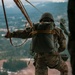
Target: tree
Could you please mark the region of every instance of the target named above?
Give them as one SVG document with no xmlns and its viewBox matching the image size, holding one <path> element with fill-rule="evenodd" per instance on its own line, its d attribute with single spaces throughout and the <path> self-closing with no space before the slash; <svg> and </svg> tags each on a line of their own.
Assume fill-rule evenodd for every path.
<svg viewBox="0 0 75 75">
<path fill-rule="evenodd" d="M 11 71 L 15 72 L 22 69 L 27 67 L 27 63 L 25 61 L 17 60 L 8 60 L 8 61 L 3 63 L 3 68 L 7 70 L 8 72 L 8 70 Z"/>
<path fill-rule="evenodd" d="M 8 75 L 8 73 L 6 72 L 0 72 L 0 75 Z"/>
</svg>

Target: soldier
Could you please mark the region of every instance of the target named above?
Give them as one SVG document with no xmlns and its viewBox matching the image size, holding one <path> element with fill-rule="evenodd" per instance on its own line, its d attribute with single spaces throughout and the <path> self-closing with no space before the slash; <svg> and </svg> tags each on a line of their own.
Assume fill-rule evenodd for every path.
<svg viewBox="0 0 75 75">
<path fill-rule="evenodd" d="M 48 67 L 50 68 L 54 68 L 60 71 L 61 73 L 61 75 L 68 75 L 68 68 L 66 64 L 62 59 L 59 53 L 65 50 L 66 46 L 66 39 L 61 29 L 60 29 L 55 26 L 53 16 L 49 13 L 44 13 L 41 18 L 39 22 L 40 23 L 34 24 L 33 23 L 33 28 L 28 28 L 25 30 L 19 30 L 15 32 L 11 33 L 7 33 L 5 37 L 7 38 L 11 37 L 20 38 L 26 39 L 24 38 L 32 38 L 32 46 L 31 50 L 36 54 L 34 59 L 35 63 L 34 62 L 35 66 L 35 75 L 48 75 Z"/>
</svg>

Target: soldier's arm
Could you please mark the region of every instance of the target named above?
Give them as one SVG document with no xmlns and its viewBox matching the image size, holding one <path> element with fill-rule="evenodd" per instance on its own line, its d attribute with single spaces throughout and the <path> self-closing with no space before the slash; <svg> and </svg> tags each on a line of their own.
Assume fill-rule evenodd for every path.
<svg viewBox="0 0 75 75">
<path fill-rule="evenodd" d="M 60 27 L 64 32 L 68 37 L 69 35 L 69 33 L 63 23 L 60 23 Z"/>
<path fill-rule="evenodd" d="M 61 52 L 65 50 L 66 48 L 66 39 L 62 31 L 63 30 L 60 30 L 60 34 L 58 38 L 59 47 L 58 52 Z"/>
<path fill-rule="evenodd" d="M 68 37 L 69 35 L 69 33 L 67 29 L 66 30 L 66 26 L 65 23 L 66 25 L 66 20 L 62 18 L 60 20 L 60 27 Z"/>
<path fill-rule="evenodd" d="M 11 38 L 9 37 L 18 38 L 23 38 L 21 39 L 31 38 L 33 36 L 29 33 L 31 33 L 32 29 L 28 29 L 24 30 L 18 30 L 11 33 L 9 31 L 5 36 L 5 38 Z"/>
</svg>

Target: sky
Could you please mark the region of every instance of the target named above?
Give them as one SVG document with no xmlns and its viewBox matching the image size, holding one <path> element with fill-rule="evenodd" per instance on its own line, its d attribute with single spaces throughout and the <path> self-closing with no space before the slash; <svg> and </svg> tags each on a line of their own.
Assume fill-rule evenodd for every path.
<svg viewBox="0 0 75 75">
<path fill-rule="evenodd" d="M 38 1 L 45 2 L 45 1 L 48 2 L 46 1 L 57 2 L 64 2 L 68 0 L 29 0 L 27 1 L 34 2 L 40 2 Z M 12 0 L 4 0 L 5 4 L 5 5 L 9 5 L 10 6 L 14 5 L 14 1 Z M 20 0 L 24 3 L 25 3 L 25 0 Z M 0 1 L 0 7 L 2 2 L 1 1 L 1 0 Z"/>
</svg>

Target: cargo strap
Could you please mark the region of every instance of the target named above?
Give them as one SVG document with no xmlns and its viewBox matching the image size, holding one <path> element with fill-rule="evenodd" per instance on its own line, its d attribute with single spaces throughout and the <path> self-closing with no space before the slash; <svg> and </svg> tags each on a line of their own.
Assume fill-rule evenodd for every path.
<svg viewBox="0 0 75 75">
<path fill-rule="evenodd" d="M 34 30 L 36 31 L 31 31 L 33 32 L 29 33 L 33 35 L 42 33 L 49 34 L 56 34 L 55 30 Z"/>
</svg>

